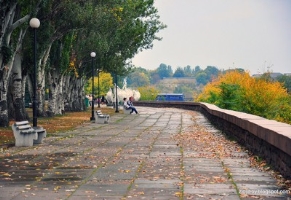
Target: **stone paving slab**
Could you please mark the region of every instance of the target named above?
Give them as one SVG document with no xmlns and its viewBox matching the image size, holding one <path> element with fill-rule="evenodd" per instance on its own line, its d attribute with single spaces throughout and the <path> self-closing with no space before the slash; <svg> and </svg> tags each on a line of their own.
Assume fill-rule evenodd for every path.
<svg viewBox="0 0 291 200">
<path fill-rule="evenodd" d="M 231 194 L 233 195 L 236 194 L 236 191 L 233 185 L 229 183 L 230 184 L 185 184 L 184 189 L 185 193 L 188 194 L 202 194 L 200 195 L 207 194 L 211 194 L 225 196 Z"/>
<path fill-rule="evenodd" d="M 119 113 L 111 116 L 109 124 L 103 124 L 87 123 L 70 132 L 56 134 L 45 139 L 43 144 L 31 147 L 12 147 L 0 155 L 0 200 L 41 199 L 55 200 L 68 199 L 72 200 L 101 199 L 113 200 L 118 199 L 159 199 L 163 200 L 176 199 L 252 199 L 287 199 L 288 195 L 276 185 L 276 181 L 272 176 L 251 167 L 246 153 L 227 150 L 227 157 L 218 158 L 216 153 L 205 148 L 195 150 L 182 146 L 176 138 L 179 135 L 200 128 L 212 134 L 214 141 L 224 137 L 222 133 L 213 127 L 204 116 L 199 113 L 172 108 L 153 108 L 139 107 L 139 115 L 126 115 Z M 201 145 L 195 141 L 191 141 L 193 147 Z"/>
</svg>

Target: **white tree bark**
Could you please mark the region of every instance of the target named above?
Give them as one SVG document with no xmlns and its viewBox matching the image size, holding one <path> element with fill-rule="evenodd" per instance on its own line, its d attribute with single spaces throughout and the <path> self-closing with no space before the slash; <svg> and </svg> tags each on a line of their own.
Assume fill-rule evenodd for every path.
<svg viewBox="0 0 291 200">
<path fill-rule="evenodd" d="M 57 72 L 52 70 L 48 73 L 48 77 L 49 87 L 50 92 L 48 104 L 48 111 L 49 115 L 62 114 L 64 110 L 63 88 L 63 75 L 61 75 Z"/>
<path fill-rule="evenodd" d="M 41 116 L 45 116 L 46 115 L 45 100 L 45 89 L 46 77 L 46 66 L 49 56 L 52 44 L 53 43 L 49 44 L 45 51 L 42 54 L 38 62 L 37 79 L 37 89 L 38 107 L 38 112 Z"/>
<path fill-rule="evenodd" d="M 23 82 L 22 73 L 22 60 L 23 56 L 22 51 L 22 45 L 26 32 L 26 30 L 21 29 L 19 33 L 19 36 L 16 45 L 16 47 L 12 55 L 12 57 L 10 61 L 7 65 L 8 70 L 7 71 L 6 77 L 2 77 L 4 78 L 4 82 L 9 90 L 7 90 L 7 93 L 11 94 L 11 96 L 12 102 L 7 102 L 9 103 L 7 115 L 9 113 L 10 116 L 14 114 L 13 118 L 17 121 L 27 120 L 28 118 L 24 105 L 24 98 L 23 93 L 25 92 L 25 88 L 21 87 L 26 83 Z M 12 33 L 12 32 L 8 35 L 9 38 Z"/>
<path fill-rule="evenodd" d="M 0 57 L 0 81 L 1 79 L 0 86 L 0 126 L 9 126 L 8 113 L 7 95 L 8 87 L 8 79 L 10 74 L 13 61 L 11 60 L 9 63 L 5 64 L 3 55 L 1 52 Z M 1 26 L 0 46 L 2 49 L 2 46 L 8 46 L 10 38 L 11 32 L 10 30 L 10 35 L 8 31 L 14 19 L 15 11 L 15 10 L 17 3 L 16 3 L 11 6 L 9 11 L 7 12 L 3 21 L 2 22 Z"/>
<path fill-rule="evenodd" d="M 68 93 L 67 97 L 68 101 L 67 100 L 66 110 L 77 111 L 81 111 L 85 110 L 84 95 L 85 97 L 83 90 L 84 92 L 83 86 L 84 86 L 82 78 L 72 77 L 71 78 L 67 80 L 70 80 L 70 87 L 66 89 L 68 89 Z"/>
<path fill-rule="evenodd" d="M 78 78 L 75 82 L 76 86 L 76 90 L 78 95 L 76 99 L 77 102 L 79 107 L 77 107 L 77 110 L 80 111 L 84 111 L 86 108 L 84 100 L 85 96 L 84 87 L 84 82 L 83 78 Z"/>
<path fill-rule="evenodd" d="M 13 59 L 12 62 L 13 62 L 10 79 L 12 88 L 11 86 L 12 101 L 15 115 L 14 117 L 16 121 L 20 121 L 28 119 L 27 118 L 27 114 L 25 110 L 24 103 L 24 96 L 23 96 L 25 89 L 25 87 L 21 87 L 26 84 L 24 82 L 23 84 L 22 65 L 22 60 L 23 56 L 22 51 L 22 45 L 24 37 L 26 33 L 27 32 L 21 30 L 19 34 L 19 38 L 17 44 L 16 50 L 13 55 Z"/>
<path fill-rule="evenodd" d="M 14 60 L 14 55 L 15 57 L 16 52 L 14 51 L 12 58 L 7 64 L 4 63 L 4 59 L 3 54 L 0 54 L 0 126 L 7 126 L 9 125 L 8 116 L 8 105 L 7 101 L 8 81 L 11 74 L 11 73 Z M 8 47 L 10 43 L 10 40 L 12 32 L 18 27 L 24 23 L 27 22 L 30 16 L 28 15 L 25 16 L 14 22 L 14 19 L 16 11 L 17 2 L 14 3 L 14 4 L 10 6 L 10 10 L 6 13 L 2 22 L 1 26 L 0 45 L 1 49 L 4 46 Z"/>
</svg>

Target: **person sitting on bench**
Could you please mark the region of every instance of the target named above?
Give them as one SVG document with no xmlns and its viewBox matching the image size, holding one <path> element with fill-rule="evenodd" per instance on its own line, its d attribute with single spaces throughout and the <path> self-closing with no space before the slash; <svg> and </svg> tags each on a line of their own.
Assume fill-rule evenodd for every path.
<svg viewBox="0 0 291 200">
<path fill-rule="evenodd" d="M 132 101 L 132 97 L 130 97 L 128 101 L 127 100 L 126 102 L 127 98 L 122 99 L 124 100 L 124 108 L 128 109 L 132 109 L 131 110 L 130 114 L 132 114 L 134 111 L 137 115 L 138 113 L 136 109 L 133 105 Z"/>
</svg>

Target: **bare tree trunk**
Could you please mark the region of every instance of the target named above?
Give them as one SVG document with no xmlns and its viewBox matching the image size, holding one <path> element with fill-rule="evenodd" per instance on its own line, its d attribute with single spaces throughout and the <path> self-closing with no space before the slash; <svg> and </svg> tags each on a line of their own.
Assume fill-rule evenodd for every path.
<svg viewBox="0 0 291 200">
<path fill-rule="evenodd" d="M 67 111 L 72 111 L 72 92 L 71 92 L 73 87 L 72 82 L 71 82 L 73 78 L 74 77 L 71 77 L 67 75 L 67 76 L 64 77 L 63 90 L 64 102 L 65 100 L 64 104 L 65 104 L 64 106 L 64 110 Z"/>
<path fill-rule="evenodd" d="M 14 119 L 17 121 L 21 121 L 26 120 L 28 119 L 28 115 L 25 109 L 24 102 L 24 97 L 25 87 L 22 86 L 25 85 L 25 79 L 23 79 L 22 70 L 21 63 L 22 65 L 22 44 L 24 36 L 26 32 L 27 31 L 20 31 L 19 36 L 18 42 L 16 50 L 14 54 L 14 60 L 12 68 L 12 72 L 10 78 L 10 85 L 11 90 L 9 90 L 11 94 L 13 106 L 13 111 L 8 110 L 10 111 L 8 112 L 14 113 Z"/>
<path fill-rule="evenodd" d="M 70 83 L 71 88 L 70 86 L 68 93 L 69 93 L 68 98 L 69 99 L 68 103 L 66 107 L 66 110 L 75 111 L 81 111 L 85 110 L 84 95 L 82 81 L 83 81 L 82 78 L 78 78 L 74 77 L 73 79 L 71 76 Z"/>
<path fill-rule="evenodd" d="M 38 63 L 37 80 L 37 85 L 38 91 L 37 89 L 38 105 L 38 115 L 41 116 L 46 116 L 45 99 L 45 88 L 46 78 L 45 74 L 46 64 L 48 59 L 52 44 L 51 43 L 40 57 L 40 59 Z"/>
<path fill-rule="evenodd" d="M 1 80 L 1 86 L 0 84 L 1 89 L 0 106 L 0 127 L 5 127 L 9 126 L 8 112 L 7 101 L 7 95 L 6 90 L 7 92 L 7 86 L 6 88 L 7 83 L 4 79 L 2 82 Z"/>
<path fill-rule="evenodd" d="M 6 59 L 2 51 L 0 57 L 0 126 L 3 127 L 9 126 L 8 107 L 7 99 L 8 83 L 12 68 L 12 67 L 14 60 L 13 56 L 15 56 L 15 51 L 11 59 L 10 59 L 8 63 L 7 56 Z M 12 5 L 11 4 L 7 13 L 3 13 L 1 20 L 0 46 L 2 50 L 6 49 L 6 56 L 9 54 L 8 51 L 13 52 L 13 51 L 10 46 L 9 48 L 11 35 L 13 31 L 24 23 L 27 22 L 30 16 L 28 15 L 25 16 L 16 21 L 14 21 L 16 10 L 17 2 L 14 2 Z"/>
<path fill-rule="evenodd" d="M 27 120 L 27 114 L 24 105 L 23 90 L 24 88 L 22 87 L 23 83 L 22 84 L 23 78 L 22 80 L 21 65 L 21 54 L 20 56 L 18 52 L 17 55 L 15 57 L 15 62 L 14 60 L 12 75 L 10 79 L 11 87 L 10 86 L 11 90 L 10 89 L 14 111 L 14 118 L 16 121 L 20 121 Z"/>
<path fill-rule="evenodd" d="M 9 82 L 9 77 L 11 73 L 12 67 L 14 60 L 14 56 L 13 54 L 12 60 L 4 66 L 2 71 L 0 72 L 1 74 L 0 81 L 1 79 L 0 89 L 1 87 L 0 94 L 0 126 L 3 127 L 9 126 L 9 117 L 8 113 L 9 109 L 8 104 L 7 98 L 8 100 Z"/>
<path fill-rule="evenodd" d="M 54 71 L 52 71 L 48 73 L 49 91 L 50 91 L 48 105 L 48 110 L 47 112 L 49 116 L 51 116 L 57 114 L 62 114 L 64 110 L 64 105 L 63 90 L 62 92 L 63 86 L 63 75 L 61 75 L 58 73 Z"/>
<path fill-rule="evenodd" d="M 8 109 L 7 97 L 8 85 L 8 80 L 10 73 L 12 64 L 11 60 L 8 64 L 2 52 L 0 54 L 0 126 L 3 127 L 9 126 Z M 15 11 L 15 9 L 17 4 L 16 2 L 12 5 L 11 5 L 9 10 L 6 14 L 3 20 L 1 20 L 1 32 L 0 43 L 1 51 L 5 46 L 7 49 L 5 50 L 8 50 L 8 45 L 10 40 L 9 32 L 8 30 L 14 19 Z"/>
<path fill-rule="evenodd" d="M 77 92 L 77 96 L 75 100 L 76 100 L 75 107 L 76 111 L 84 111 L 86 108 L 85 103 L 84 99 L 85 101 L 84 85 L 84 80 L 81 78 L 79 78 L 75 80 L 75 85 L 76 85 L 75 87 Z"/>
</svg>

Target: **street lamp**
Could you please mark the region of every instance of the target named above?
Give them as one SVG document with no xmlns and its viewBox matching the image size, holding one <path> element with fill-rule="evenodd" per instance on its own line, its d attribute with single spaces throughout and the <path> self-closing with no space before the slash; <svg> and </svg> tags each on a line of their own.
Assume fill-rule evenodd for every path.
<svg viewBox="0 0 291 200">
<path fill-rule="evenodd" d="M 98 69 L 97 71 L 98 79 L 98 108 L 100 108 L 100 99 L 101 101 L 100 96 L 100 89 L 99 84 L 100 86 L 99 81 L 99 72 L 103 70 Z"/>
<path fill-rule="evenodd" d="M 33 91 L 33 127 L 37 127 L 37 74 L 36 57 L 36 29 L 39 28 L 40 24 L 40 23 L 39 19 L 35 18 L 32 18 L 29 23 L 31 28 L 33 28 L 34 32 L 34 74 Z"/>
<path fill-rule="evenodd" d="M 119 112 L 118 107 L 118 102 L 117 89 L 117 73 L 115 73 L 115 78 L 116 84 L 115 82 L 116 92 L 115 91 L 116 95 L 115 100 L 116 100 L 115 105 L 116 110 L 115 111 L 117 114 Z"/>
<path fill-rule="evenodd" d="M 116 108 L 115 112 L 118 113 L 119 112 L 118 107 L 118 102 L 117 87 L 117 81 L 118 83 L 117 78 L 117 69 L 116 67 L 115 76 L 115 81 L 116 93 L 115 91 L 116 95 L 115 93 L 116 97 L 115 108 Z M 118 57 L 121 56 L 121 53 L 116 53 L 117 58 Z"/>
<path fill-rule="evenodd" d="M 95 120 L 94 113 L 94 64 L 93 60 L 94 62 L 94 56 L 95 58 L 96 54 L 95 52 L 91 52 L 90 57 L 91 55 L 92 61 L 92 104 L 91 102 L 92 108 L 92 115 L 90 119 L 91 120 Z"/>
</svg>

